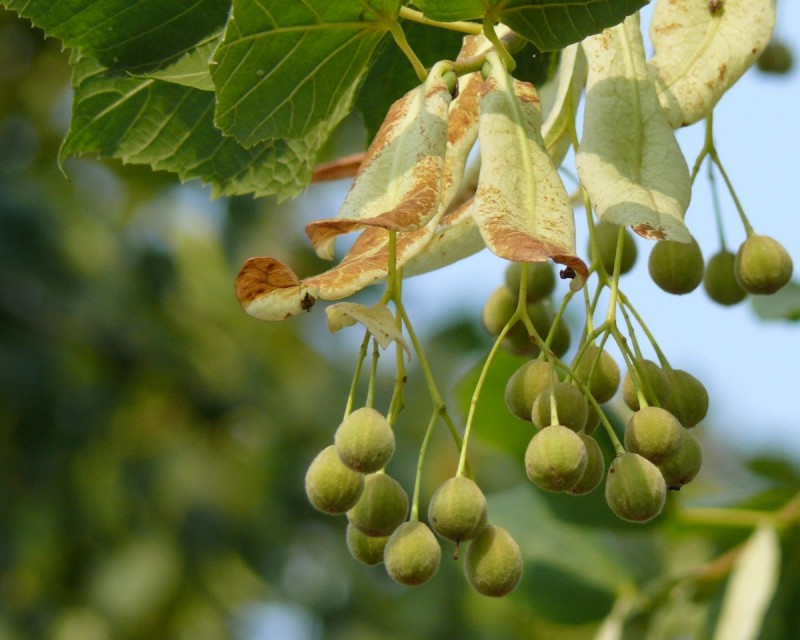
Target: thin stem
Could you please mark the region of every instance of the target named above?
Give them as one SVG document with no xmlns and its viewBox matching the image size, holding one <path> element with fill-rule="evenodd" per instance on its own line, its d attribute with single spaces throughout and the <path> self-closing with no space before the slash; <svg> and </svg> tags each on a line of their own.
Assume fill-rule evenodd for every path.
<svg viewBox="0 0 800 640">
<path fill-rule="evenodd" d="M 347 400 L 344 413 L 344 418 L 346 418 L 351 412 L 354 403 L 362 367 L 365 359 L 370 337 L 371 337 L 369 331 L 366 331 L 360 347 L 354 374 Z"/>
<path fill-rule="evenodd" d="M 664 368 L 670 368 L 667 358 L 659 346 L 658 343 L 642 317 L 635 308 L 627 297 L 621 291 L 619 294 L 621 303 L 630 311 L 645 334 L 656 353 L 661 363 Z"/>
<path fill-rule="evenodd" d="M 418 458 L 412 502 L 410 513 L 410 520 L 414 521 L 419 520 L 419 502 L 422 474 L 424 466 L 424 461 L 432 432 L 438 418 L 438 413 L 435 409 L 431 415 L 420 449 Z"/>
<path fill-rule="evenodd" d="M 406 56 L 412 65 L 420 81 L 424 82 L 428 74 L 427 70 L 423 64 L 419 59 L 407 41 L 405 34 L 400 24 L 396 22 L 392 22 L 389 26 L 389 30 L 395 42 Z"/>
<path fill-rule="evenodd" d="M 754 231 L 745 213 L 740 201 L 730 180 L 715 149 L 710 152 L 711 158 L 718 167 L 736 207 L 745 230 L 748 237 L 754 233 Z"/>
<path fill-rule="evenodd" d="M 399 13 L 399 17 L 411 21 L 430 26 L 464 33 L 472 35 L 479 35 L 483 33 L 483 28 L 476 23 L 463 21 L 445 22 L 438 21 L 426 18 L 422 12 L 405 7 L 400 7 Z"/>
<path fill-rule="evenodd" d="M 377 371 L 379 356 L 379 351 L 377 341 L 373 340 L 373 350 L 368 391 L 365 406 L 372 408 L 374 405 L 374 399 L 377 377 Z"/>
<path fill-rule="evenodd" d="M 497 35 L 494 28 L 494 18 L 490 13 L 486 13 L 483 19 L 483 27 L 482 34 L 491 42 L 500 58 L 506 70 L 510 73 L 515 69 L 516 63 L 504 44 Z"/>
<path fill-rule="evenodd" d="M 708 179 L 711 187 L 712 203 L 714 211 L 721 251 L 727 251 L 726 245 L 718 191 L 715 175 L 713 170 L 714 164 L 710 162 L 707 166 Z"/>
</svg>

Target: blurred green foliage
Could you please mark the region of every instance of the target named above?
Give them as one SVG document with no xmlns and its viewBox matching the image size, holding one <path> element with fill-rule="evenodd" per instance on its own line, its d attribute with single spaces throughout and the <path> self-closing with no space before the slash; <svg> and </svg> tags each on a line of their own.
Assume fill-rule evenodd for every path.
<svg viewBox="0 0 800 640">
<path fill-rule="evenodd" d="M 490 501 L 490 520 L 507 527 L 520 542 L 526 564 L 522 585 L 502 601 L 479 597 L 466 586 L 459 561 L 445 561 L 438 576 L 423 588 L 406 590 L 390 582 L 381 569 L 363 567 L 349 557 L 344 543 L 345 520 L 315 513 L 303 494 L 303 474 L 313 455 L 331 441 L 349 386 L 356 349 L 336 356 L 315 347 L 325 330 L 321 312 L 280 324 L 257 323 L 243 314 L 233 294 L 234 275 L 245 256 L 278 255 L 303 273 L 321 269 L 292 220 L 293 206 L 246 198 L 209 202 L 206 192 L 144 169 L 81 161 L 67 162 L 65 180 L 54 160 L 69 114 L 68 72 L 64 52 L 9 13 L 0 13 L 0 640 L 219 639 L 312 640 L 593 638 L 602 628 L 606 638 L 711 638 L 735 555 L 752 528 L 690 518 L 682 503 L 718 500 L 768 514 L 785 507 L 800 486 L 796 464 L 763 456 L 750 462 L 750 471 L 709 442 L 702 480 L 672 499 L 666 514 L 647 527 L 628 526 L 610 516 L 599 493 L 579 498 L 542 494 L 525 481 L 521 449 L 533 431 L 501 406 L 504 382 L 521 361 L 504 356 L 491 371 L 476 425 L 479 441 L 471 461 Z M 760 638 L 789 638 L 800 626 L 800 539 L 796 518 L 780 528 L 784 566 Z M 446 389 L 489 348 L 474 319 L 454 317 L 440 333 L 426 337 L 433 366 Z M 409 489 L 430 406 L 417 366 L 412 362 L 399 446 L 391 471 Z M 457 450 L 443 428 L 433 439 L 423 490 L 423 503 L 455 469 Z M 452 398 L 464 409 L 470 385 L 463 383 Z"/>
</svg>

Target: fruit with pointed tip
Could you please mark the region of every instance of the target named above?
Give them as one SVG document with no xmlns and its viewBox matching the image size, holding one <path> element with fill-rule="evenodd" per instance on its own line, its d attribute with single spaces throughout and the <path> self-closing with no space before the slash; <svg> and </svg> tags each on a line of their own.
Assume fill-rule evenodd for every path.
<svg viewBox="0 0 800 640">
<path fill-rule="evenodd" d="M 666 484 L 662 475 L 657 466 L 638 454 L 627 452 L 616 457 L 610 465 L 606 480 L 605 495 L 607 503 L 613 512 L 623 520 L 642 523 L 651 520 L 661 513 L 666 499 Z"/>
<path fill-rule="evenodd" d="M 395 438 L 393 430 L 387 419 L 378 411 L 369 407 L 362 407 L 352 412 L 347 416 L 336 430 L 334 440 L 338 454 L 344 464 L 355 471 L 363 473 L 371 473 L 382 469 L 393 456 L 395 449 Z"/>
<path fill-rule="evenodd" d="M 504 276 L 506 286 L 515 298 L 519 295 L 522 279 L 523 264 L 526 264 L 526 301 L 535 302 L 546 298 L 554 290 L 556 281 L 553 266 L 549 261 L 543 262 L 532 262 L 528 263 L 512 262 L 506 269 Z"/>
<path fill-rule="evenodd" d="M 618 240 L 619 226 L 615 224 L 602 221 L 595 226 L 595 237 L 597 252 L 606 272 L 610 277 L 613 273 Z M 637 248 L 632 234 L 626 228 L 623 232 L 623 239 L 620 274 L 624 274 L 630 271 L 636 263 L 637 255 Z M 589 255 L 594 261 L 596 252 L 594 245 L 589 244 Z"/>
<path fill-rule="evenodd" d="M 676 454 L 662 464 L 658 465 L 667 486 L 671 490 L 677 490 L 694 479 L 700 471 L 703 455 L 701 445 L 693 433 L 686 431 L 682 440 L 681 446 Z"/>
<path fill-rule="evenodd" d="M 501 597 L 511 592 L 518 584 L 522 575 L 523 565 L 521 552 L 519 546 L 505 528 L 489 525 L 483 528 L 474 540 L 470 542 L 465 556 L 464 569 L 468 582 L 480 594 L 492 597 Z"/>
<path fill-rule="evenodd" d="M 384 563 L 390 577 L 396 582 L 410 586 L 422 585 L 435 575 L 439 567 L 441 559 L 441 548 L 434 534 L 428 526 L 419 521 L 413 520 L 401 524 L 392 534 L 387 541 L 384 551 Z"/>
<path fill-rule="evenodd" d="M 583 441 L 573 430 L 561 425 L 552 425 L 543 429 L 532 438 L 525 453 L 525 465 L 528 478 L 543 490 L 554 492 L 569 491 L 578 484 L 586 469 L 588 462 L 588 455 Z"/>
<path fill-rule="evenodd" d="M 656 243 L 651 252 L 648 264 L 652 280 L 663 290 L 673 294 L 681 295 L 690 293 L 702 282 L 704 269 L 704 262 L 701 249 L 693 237 L 690 243 L 686 243 L 667 240 L 662 240 Z"/>
<path fill-rule="evenodd" d="M 379 564 L 383 562 L 383 555 L 388 536 L 367 536 L 351 523 L 348 523 L 346 531 L 346 544 L 350 553 L 354 559 L 371 566 Z"/>
<path fill-rule="evenodd" d="M 513 415 L 524 420 L 531 421 L 531 414 L 534 401 L 541 391 L 549 385 L 550 375 L 550 366 L 545 360 L 530 360 L 517 369 L 508 380 L 505 388 L 504 397 L 506 405 Z"/>
<path fill-rule="evenodd" d="M 670 394 L 663 407 L 675 416 L 683 427 L 691 428 L 703 420 L 707 413 L 709 404 L 709 397 L 704 385 L 695 377 L 682 369 L 666 369 L 670 387 Z"/>
<path fill-rule="evenodd" d="M 793 263 L 791 257 L 782 244 L 770 236 L 750 234 L 738 249 L 735 260 L 734 271 L 737 280 L 740 286 L 749 293 L 762 295 L 773 294 L 787 284 L 791 278 L 793 270 Z"/>
<path fill-rule="evenodd" d="M 765 73 L 770 73 L 782 75 L 788 73 L 791 69 L 793 65 L 793 54 L 791 48 L 785 43 L 781 41 L 773 39 L 766 46 L 756 61 L 756 64 L 759 70 Z"/>
<path fill-rule="evenodd" d="M 371 536 L 388 536 L 404 521 L 409 509 L 409 499 L 404 489 L 395 479 L 384 473 L 373 473 L 364 477 L 364 488 L 360 498 L 352 508 L 346 512 L 350 523 L 364 533 Z"/>
<path fill-rule="evenodd" d="M 470 539 L 476 536 L 485 525 L 487 517 L 487 503 L 484 494 L 475 482 L 464 476 L 456 476 L 449 479 L 439 486 L 431 498 L 428 511 L 428 520 L 431 527 L 436 533 L 445 538 L 457 542 Z"/>
<path fill-rule="evenodd" d="M 678 452 L 683 436 L 686 431 L 672 414 L 665 409 L 649 406 L 636 411 L 631 417 L 626 427 L 624 437 L 624 443 L 627 450 L 638 454 L 657 465 L 667 460 Z"/>
<path fill-rule="evenodd" d="M 308 468 L 305 478 L 305 487 L 307 496 L 311 504 L 320 511 L 333 515 L 345 513 L 356 504 L 362 493 L 364 486 L 364 476 L 360 473 L 354 471 L 342 463 L 337 452 L 335 445 L 329 445 L 316 456 Z"/>
<path fill-rule="evenodd" d="M 594 344 L 590 344 L 583 353 L 581 359 L 573 367 L 576 379 L 588 387 L 590 392 L 597 402 L 601 404 L 607 402 L 615 395 L 620 383 L 620 370 L 615 360 L 605 349 L 601 350 Z"/>
<path fill-rule="evenodd" d="M 555 399 L 558 423 L 576 432 L 581 430 L 585 427 L 588 413 L 587 402 L 576 385 L 556 380 L 552 388 L 552 395 Z M 551 403 L 551 389 L 548 384 L 539 394 L 533 404 L 531 417 L 534 425 L 542 429 L 552 424 Z"/>
<path fill-rule="evenodd" d="M 622 389 L 624 402 L 630 408 L 635 411 L 640 408 L 637 390 L 640 386 L 647 401 L 663 407 L 666 403 L 671 392 L 668 378 L 664 370 L 656 363 L 647 359 L 636 359 L 634 366 L 634 373 L 629 369 L 623 381 Z"/>
<path fill-rule="evenodd" d="M 735 254 L 723 249 L 711 257 L 706 265 L 703 283 L 705 291 L 711 300 L 723 306 L 731 306 L 740 302 L 747 296 L 747 292 L 740 286 L 735 276 L 734 268 L 735 262 Z"/>
</svg>

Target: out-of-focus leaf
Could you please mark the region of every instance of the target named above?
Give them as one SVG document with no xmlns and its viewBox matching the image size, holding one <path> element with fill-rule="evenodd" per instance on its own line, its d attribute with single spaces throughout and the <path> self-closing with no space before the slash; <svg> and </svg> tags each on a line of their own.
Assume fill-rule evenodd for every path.
<svg viewBox="0 0 800 640">
<path fill-rule="evenodd" d="M 425 81 L 393 104 L 359 168 L 351 188 L 336 217 L 313 222 L 306 226 L 306 231 L 319 256 L 331 260 L 334 254 L 334 241 L 338 235 L 354 231 L 365 226 L 374 226 L 396 231 L 413 231 L 425 225 L 439 212 L 441 203 L 440 192 L 448 139 L 448 110 L 451 100 L 451 95 L 440 69 L 434 69 Z"/>
<path fill-rule="evenodd" d="M 538 96 L 532 85 L 514 80 L 505 70 L 496 53 L 488 53 L 493 69 L 481 92 L 479 135 L 481 155 L 481 167 L 473 213 L 487 247 L 498 256 L 514 261 L 543 261 L 550 258 L 573 269 L 577 275 L 573 283 L 576 289 L 581 286 L 588 272 L 586 265 L 576 256 L 574 218 L 566 190 L 545 148 L 541 133 L 541 114 Z"/>
<path fill-rule="evenodd" d="M 302 140 L 268 142 L 246 149 L 232 138 L 224 136 L 213 126 L 214 93 L 155 79 L 120 76 L 109 72 L 88 57 L 74 61 L 72 82 L 75 92 L 71 125 L 60 152 L 62 160 L 71 155 L 94 155 L 121 159 L 124 163 L 145 164 L 156 170 L 175 172 L 182 180 L 199 179 L 210 185 L 214 196 L 242 194 L 296 196 L 309 183 L 315 156 L 329 134 L 324 125 Z"/>
<path fill-rule="evenodd" d="M 217 89 L 216 124 L 228 135 L 232 135 L 246 147 L 271 138 L 303 138 L 324 122 L 331 129 L 349 112 L 357 90 L 367 73 L 373 53 L 388 29 L 384 20 L 394 20 L 399 6 L 399 0 L 368 4 L 357 0 L 310 0 L 288 3 L 283 0 L 235 0 L 222 42 L 215 52 L 212 76 Z"/>
<path fill-rule="evenodd" d="M 198 42 L 223 27 L 228 15 L 231 0 L 195 0 L 187 1 L 140 0 L 133 2 L 126 0 L 9 0 L 3 4 L 29 19 L 49 35 L 59 38 L 69 47 L 79 50 L 82 55 L 96 58 L 104 66 L 110 69 L 141 72 L 173 62 L 192 50 Z"/>
<path fill-rule="evenodd" d="M 736 562 L 727 586 L 721 612 L 715 629 L 714 640 L 753 640 L 758 637 L 763 618 L 773 597 L 780 573 L 780 558 L 781 554 L 779 541 L 775 528 L 765 525 L 758 528 L 749 539 Z"/>
<path fill-rule="evenodd" d="M 655 53 L 648 66 L 656 82 L 659 98 L 671 125 L 676 128 L 692 124 L 708 116 L 720 98 L 756 60 L 770 39 L 776 20 L 776 0 L 723 0 L 715 10 L 710 3 L 691 0 L 657 0 L 649 30 Z"/>
<path fill-rule="evenodd" d="M 687 164 L 659 102 L 653 82 L 647 71 L 638 16 L 632 16 L 622 24 L 584 41 L 582 45 L 586 53 L 589 67 L 583 133 L 576 159 L 578 173 L 600 218 L 618 225 L 630 226 L 642 237 L 690 242 L 691 236 L 683 220 L 691 195 L 691 183 Z"/>
<path fill-rule="evenodd" d="M 800 321 L 800 282 L 792 280 L 775 294 L 764 296 L 750 296 L 752 306 L 758 316 L 765 320 L 784 320 L 794 322 Z"/>
<path fill-rule="evenodd" d="M 393 341 L 397 341 L 406 351 L 411 353 L 395 318 L 386 305 L 382 304 L 377 304 L 371 307 L 355 303 L 344 302 L 332 305 L 326 308 L 326 313 L 329 330 L 333 333 L 345 327 L 354 325 L 358 323 L 362 324 L 382 348 L 386 349 Z"/>
</svg>

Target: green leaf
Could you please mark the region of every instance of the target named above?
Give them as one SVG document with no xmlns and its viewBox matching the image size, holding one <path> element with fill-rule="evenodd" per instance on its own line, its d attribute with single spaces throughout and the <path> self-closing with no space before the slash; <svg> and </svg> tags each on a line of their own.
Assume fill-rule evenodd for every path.
<svg viewBox="0 0 800 640">
<path fill-rule="evenodd" d="M 177 173 L 182 180 L 199 179 L 210 185 L 214 196 L 241 194 L 292 196 L 299 194 L 309 182 L 315 156 L 330 131 L 320 126 L 302 140 L 268 142 L 246 149 L 232 138 L 224 136 L 213 124 L 214 93 L 159 80 L 115 75 L 109 72 L 89 57 L 73 61 L 73 87 L 75 92 L 71 126 L 62 146 L 60 156 L 95 154 L 101 157 L 120 158 L 124 163 L 145 164 L 155 169 Z"/>
<path fill-rule="evenodd" d="M 362 114 L 367 130 L 367 140 L 371 141 L 382 123 L 392 103 L 420 83 L 416 73 L 406 56 L 394 42 L 387 40 L 380 49 L 364 82 L 356 98 L 356 107 Z M 431 27 L 417 23 L 402 21 L 402 26 L 409 44 L 424 65 L 429 68 L 438 61 L 446 59 L 454 60 L 458 53 L 464 34 Z"/>
<path fill-rule="evenodd" d="M 174 63 L 162 69 L 142 76 L 160 80 L 198 89 L 213 92 L 215 88 L 210 74 L 209 61 L 214 50 L 218 44 L 221 34 L 217 33 L 204 40 Z"/>
<path fill-rule="evenodd" d="M 324 121 L 330 129 L 349 112 L 356 90 L 366 75 L 374 51 L 392 23 L 399 7 L 399 0 L 384 2 L 390 6 L 374 8 L 359 0 L 310 0 L 288 3 L 283 0 L 234 0 L 232 13 L 221 44 L 215 54 L 212 74 L 218 97 L 216 124 L 227 134 L 235 137 L 246 147 L 266 139 L 285 138 L 303 138 Z"/>
<path fill-rule="evenodd" d="M 428 18 L 446 21 L 480 19 L 486 14 L 510 27 L 514 31 L 528 39 L 544 52 L 557 50 L 617 24 L 646 4 L 647 0 L 458 0 L 417 0 L 414 4 L 420 8 Z"/>
<path fill-rule="evenodd" d="M 780 547 L 778 537 L 773 527 L 764 525 L 755 531 L 746 544 L 736 562 L 727 586 L 721 612 L 715 629 L 714 640 L 753 640 L 758 637 L 764 616 L 774 595 L 780 572 Z"/>
<path fill-rule="evenodd" d="M 49 35 L 63 40 L 66 45 L 80 51 L 82 55 L 96 57 L 105 68 L 141 72 L 173 62 L 190 50 L 201 40 L 224 27 L 231 0 L 138 0 L 134 2 L 127 0 L 8 0 L 4 4 L 30 20 Z"/>
<path fill-rule="evenodd" d="M 790 282 L 774 294 L 766 296 L 751 296 L 751 303 L 757 315 L 764 320 L 785 320 L 795 322 L 800 321 L 800 282 L 795 280 Z"/>
<path fill-rule="evenodd" d="M 513 0 L 503 5 L 502 13 L 497 17 L 514 31 L 530 40 L 542 51 L 557 50 L 618 24 L 646 4 L 648 0 Z"/>
</svg>

